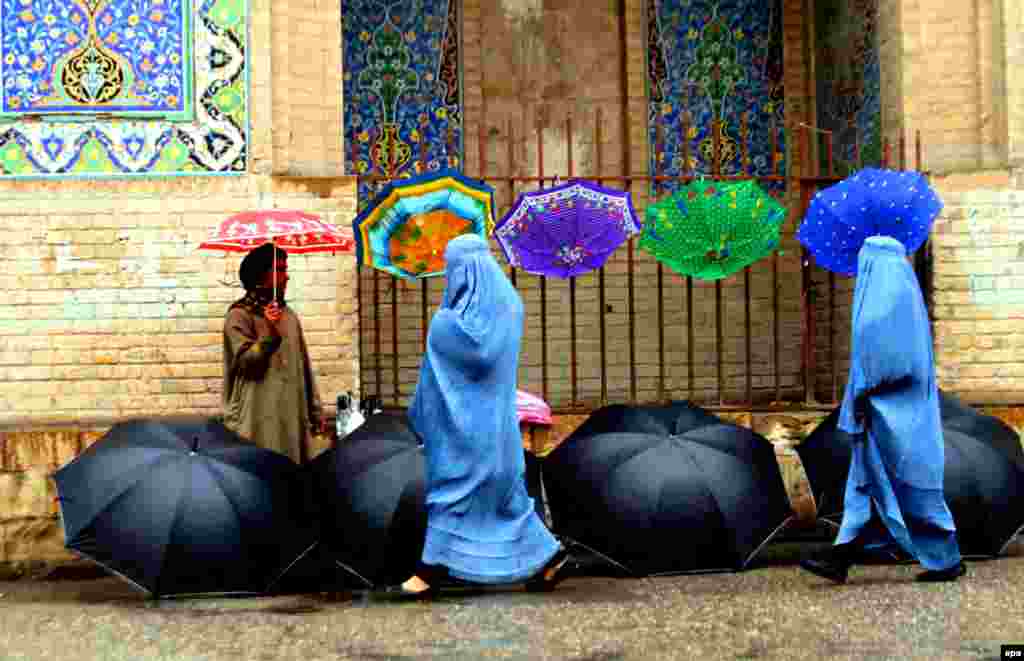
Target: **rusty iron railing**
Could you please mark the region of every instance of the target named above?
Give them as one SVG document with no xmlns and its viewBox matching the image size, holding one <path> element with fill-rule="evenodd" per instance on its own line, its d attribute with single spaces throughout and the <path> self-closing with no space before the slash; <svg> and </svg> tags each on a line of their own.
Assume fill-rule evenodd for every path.
<svg viewBox="0 0 1024 661">
<path fill-rule="evenodd" d="M 729 174 L 720 171 L 722 140 L 720 126 L 712 127 L 713 168 L 710 173 L 691 172 L 690 120 L 683 116 L 683 175 L 633 174 L 626 163 L 625 173 L 605 173 L 604 117 L 598 107 L 593 124 L 593 173 L 577 174 L 575 144 L 578 129 L 571 117 L 564 122 L 566 171 L 553 174 L 545 170 L 544 125 L 535 128 L 536 173 L 518 174 L 515 146 L 519 137 L 511 120 L 505 126 L 507 175 L 486 172 L 492 131 L 482 125 L 478 137 L 480 171 L 474 175 L 508 196 L 504 208 L 494 210 L 499 218 L 515 200 L 516 194 L 526 187 L 541 188 L 557 181 L 580 179 L 633 192 L 635 185 L 653 187 L 670 182 L 686 183 L 700 177 L 710 180 L 755 180 L 764 185 L 783 185 L 797 220 L 802 218 L 816 190 L 842 180 L 836 171 L 832 133 L 802 124 L 788 131 L 771 126 L 771 174 L 756 175 L 750 172 L 748 116 L 742 116 L 741 171 Z M 752 270 L 749 266 L 742 271 L 743 309 L 743 354 L 742 397 L 727 398 L 723 280 L 714 282 L 715 396 L 701 403 L 714 410 L 767 410 L 832 407 L 839 399 L 841 382 L 837 326 L 842 302 L 836 276 L 813 265 L 805 248 L 800 247 L 800 287 L 792 299 L 800 299 L 802 353 L 796 388 L 783 384 L 781 311 L 786 300 L 781 286 L 782 264 L 777 250 L 770 258 L 772 329 L 771 386 L 754 387 L 755 364 L 753 351 Z M 510 267 L 510 281 L 523 293 L 534 289 L 539 299 L 540 383 L 529 379 L 519 387 L 538 390 L 557 413 L 585 412 L 610 401 L 610 352 L 607 265 L 597 271 L 597 314 L 589 317 L 581 313 L 576 278 L 568 279 L 568 316 L 550 317 L 549 282 L 544 276 L 523 277 Z M 400 407 L 407 404 L 415 384 L 415 367 L 424 349 L 431 311 L 444 283 L 424 280 L 403 290 L 417 293 L 419 305 L 402 303 L 397 280 L 379 271 L 360 267 L 357 288 L 359 306 L 360 368 L 363 394 L 379 396 L 387 406 Z M 693 278 L 677 278 L 658 263 L 653 283 L 643 283 L 656 289 L 657 361 L 655 394 L 645 399 L 640 395 L 637 341 L 637 263 L 634 239 L 625 246 L 628 375 L 627 400 L 632 403 L 671 400 L 667 385 L 666 300 L 670 277 L 686 296 L 686 398 L 706 390 L 697 386 Z M 580 398 L 580 335 L 592 331 L 598 335 L 599 395 L 587 402 Z M 570 361 L 568 398 L 551 402 L 551 369 L 566 358 Z M 360 181 L 387 182 L 401 175 L 394 171 L 395 157 L 381 158 L 382 167 L 360 176 Z M 561 324 L 568 324 L 569 354 L 551 356 L 549 336 Z M 930 291 L 930 245 L 917 253 L 916 266 L 927 296 Z M 780 172 L 779 144 L 790 145 L 788 171 Z M 419 337 L 416 343 L 402 342 L 402 330 L 418 325 Z M 898 168 L 906 169 L 906 139 L 898 140 Z M 656 153 L 664 149 L 662 127 L 656 126 L 653 147 Z M 891 166 L 892 145 L 885 140 L 881 167 Z M 921 138 L 916 134 L 916 170 L 921 167 Z M 421 143 L 417 161 L 426 170 L 425 143 Z M 455 140 L 450 130 L 447 137 L 449 153 L 456 153 Z M 824 338 L 819 338 L 818 315 L 827 325 Z M 824 375 L 819 371 L 818 351 L 825 355 Z M 389 315 L 390 337 L 384 337 L 384 320 Z M 855 163 L 861 164 L 861 146 L 855 145 Z M 385 383 L 385 361 L 390 369 Z M 403 361 L 409 375 L 402 377 Z"/>
</svg>

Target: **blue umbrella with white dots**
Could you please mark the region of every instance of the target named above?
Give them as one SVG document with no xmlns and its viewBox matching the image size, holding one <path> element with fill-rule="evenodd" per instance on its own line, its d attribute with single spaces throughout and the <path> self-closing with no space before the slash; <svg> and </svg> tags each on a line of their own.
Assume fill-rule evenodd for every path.
<svg viewBox="0 0 1024 661">
<path fill-rule="evenodd" d="M 921 173 L 865 168 L 835 185 L 816 194 L 796 235 L 797 239 L 810 250 L 817 264 L 838 274 L 853 276 L 857 271 L 857 255 L 865 240 L 871 236 L 882 235 L 891 237 L 901 242 L 909 254 L 920 248 L 928 238 L 932 223 L 944 205 Z"/>
</svg>

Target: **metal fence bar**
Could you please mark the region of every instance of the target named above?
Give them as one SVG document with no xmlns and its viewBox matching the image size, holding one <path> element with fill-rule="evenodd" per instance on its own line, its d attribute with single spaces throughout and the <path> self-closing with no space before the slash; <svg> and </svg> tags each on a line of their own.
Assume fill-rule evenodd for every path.
<svg viewBox="0 0 1024 661">
<path fill-rule="evenodd" d="M 382 343 L 382 334 L 380 310 L 380 273 L 378 269 L 373 269 L 373 298 L 375 319 L 374 328 L 374 352 L 375 358 L 374 363 L 376 376 L 374 395 L 381 395 L 382 381 L 381 349 Z"/>
<path fill-rule="evenodd" d="M 575 276 L 569 279 L 570 311 L 571 373 L 571 407 L 576 408 L 578 401 L 578 369 L 577 340 L 577 303 L 576 280 Z M 570 115 L 566 120 L 567 169 L 569 178 L 574 177 L 573 128 L 572 116 Z"/>
<path fill-rule="evenodd" d="M 665 333 L 664 270 L 663 263 L 657 259 L 657 310 L 658 342 L 658 401 L 663 403 L 666 399 L 666 387 Z M 663 146 L 663 130 L 659 123 L 656 127 L 656 145 Z"/>
<path fill-rule="evenodd" d="M 686 390 L 691 399 L 711 394 L 701 380 L 706 374 L 696 368 L 695 324 L 697 320 L 693 279 L 669 280 L 662 262 L 656 262 L 657 308 L 640 309 L 637 286 L 648 286 L 635 253 L 635 237 L 626 244 L 626 287 L 629 340 L 629 402 L 656 398 L 648 389 L 657 370 L 657 401 L 671 399 L 678 384 L 673 383 L 669 363 L 669 305 L 674 287 L 679 292 L 685 285 L 687 361 Z M 536 286 L 540 297 L 540 372 L 542 396 L 548 400 L 557 392 L 551 386 L 550 360 L 555 358 L 547 344 L 551 323 L 569 323 L 571 396 L 567 391 L 565 401 L 551 402 L 554 410 L 578 410 L 593 400 L 583 394 L 580 364 L 591 360 L 580 348 L 579 324 L 598 323 L 600 331 L 601 404 L 609 403 L 610 347 L 608 332 L 609 315 L 622 313 L 608 310 L 609 284 L 604 266 L 597 274 L 598 311 L 594 320 L 579 307 L 579 279 L 569 279 L 568 320 L 550 318 L 546 278 L 538 278 Z M 374 269 L 372 275 L 357 265 L 360 346 L 368 345 L 361 361 L 361 373 L 366 375 L 365 394 L 382 394 L 384 363 L 382 354 L 383 332 L 381 278 L 390 281 L 391 329 L 389 343 L 394 354 L 390 374 L 394 381 L 390 399 L 399 405 L 408 384 L 401 383 L 402 351 L 411 348 L 403 343 L 403 322 L 416 314 L 414 305 L 409 311 L 400 309 L 399 282 Z M 784 182 L 797 196 L 804 211 L 817 187 L 836 183 L 838 162 L 834 134 L 820 130 L 825 142 L 819 156 L 828 170 L 819 174 L 811 171 L 815 158 L 809 144 L 810 127 L 795 136 L 805 148 L 796 150 L 806 169 L 797 176 L 780 172 L 780 141 L 788 135 L 773 124 L 771 128 L 771 168 L 768 175 L 751 174 L 749 114 L 741 115 L 741 166 L 736 174 L 725 174 L 723 156 L 725 135 L 720 124 L 713 125 L 710 140 L 714 149 L 711 172 L 703 176 L 710 181 L 756 180 L 763 183 Z M 821 296 L 821 279 L 815 284 L 807 253 L 802 249 L 804 347 L 802 371 L 805 403 L 814 403 L 818 365 L 827 354 L 832 400 L 838 400 L 840 359 L 838 311 L 843 296 L 834 274 L 828 274 L 828 337 L 816 338 L 816 306 L 825 301 Z M 753 330 L 754 270 L 748 265 L 743 272 L 743 321 L 744 383 L 733 389 L 726 363 L 728 354 L 726 316 L 733 299 L 724 295 L 735 290 L 715 281 L 715 300 L 717 401 L 714 407 L 722 410 L 735 406 L 752 406 L 765 388 L 754 379 Z M 574 143 L 578 127 L 578 116 L 565 119 L 567 168 L 562 176 L 612 182 L 630 192 L 639 184 L 685 183 L 695 181 L 690 117 L 684 115 L 682 144 L 683 166 L 681 175 L 665 175 L 658 155 L 664 149 L 662 127 L 656 127 L 654 172 L 642 176 L 631 172 L 627 161 L 619 174 L 604 173 L 603 112 L 598 107 L 594 131 L 596 172 L 588 177 L 576 173 L 579 159 Z M 513 203 L 518 184 L 537 183 L 542 190 L 553 178 L 545 169 L 544 126 L 536 125 L 537 165 L 535 172 L 526 176 L 516 175 L 515 132 L 512 120 L 508 122 L 508 172 L 503 175 L 488 175 L 487 151 L 492 135 L 482 126 L 478 143 L 480 162 L 479 178 L 493 185 L 506 186 Z M 771 256 L 771 297 L 773 346 L 772 367 L 775 403 L 783 400 L 782 327 L 782 263 L 777 250 Z M 391 181 L 403 172 L 395 157 L 398 143 L 375 131 L 371 156 L 371 172 L 359 177 L 360 183 Z M 641 362 L 638 323 L 647 328 L 657 317 L 657 366 Z M 420 350 L 426 349 L 430 310 L 430 282 L 420 281 Z M 901 168 L 907 167 L 908 140 L 901 135 L 897 154 Z M 883 142 L 883 166 L 892 161 L 893 146 L 888 139 Z M 917 170 L 921 167 L 921 142 L 918 133 L 913 147 Z M 426 169 L 426 144 L 419 143 L 418 170 Z M 861 136 L 855 135 L 854 162 L 862 161 Z M 352 165 L 358 164 L 359 146 L 352 144 Z M 916 257 L 921 264 L 926 263 L 928 243 Z M 518 288 L 517 270 L 512 267 L 509 277 Z M 446 146 L 452 155 L 452 134 Z M 730 151 L 728 167 L 733 168 L 734 159 Z M 827 342 L 827 352 L 816 355 Z M 742 403 L 731 399 L 742 396 Z"/>
<path fill-rule="evenodd" d="M 801 351 L 803 398 L 804 403 L 814 402 L 812 382 L 814 373 L 813 365 L 814 359 L 814 295 L 810 264 L 810 255 L 807 249 L 801 245 L 801 290 L 802 312 L 801 316 L 802 334 Z M 802 124 L 800 128 L 801 151 L 805 166 L 811 167 L 814 161 L 811 151 L 811 127 Z M 802 176 L 802 183 L 799 191 L 801 216 L 802 217 L 810 202 L 811 190 L 806 178 Z"/>
<path fill-rule="evenodd" d="M 828 341 L 828 358 L 830 366 L 831 386 L 831 402 L 836 402 L 838 398 L 838 375 L 835 346 L 836 300 L 836 279 L 835 274 L 831 269 L 828 273 L 828 329 L 829 334 Z M 825 134 L 828 168 L 828 174 L 832 177 L 836 176 L 833 152 L 834 134 L 830 131 Z"/>
<path fill-rule="evenodd" d="M 608 404 L 607 343 L 607 321 L 605 268 L 603 264 L 598 271 L 599 326 L 600 336 L 599 346 L 600 350 L 600 402 L 602 406 Z M 598 106 L 596 115 L 595 130 L 595 159 L 599 185 L 604 181 L 601 177 L 603 173 L 603 109 Z"/>
<path fill-rule="evenodd" d="M 721 279 L 715 279 L 715 315 L 716 337 L 716 364 L 718 401 L 719 405 L 725 405 L 724 378 L 724 343 L 722 285 Z M 713 175 L 721 175 L 721 136 L 722 120 L 714 120 L 712 124 L 713 140 L 713 165 L 712 169 Z"/>
<path fill-rule="evenodd" d="M 542 395 L 544 400 L 548 402 L 549 396 L 547 330 L 547 287 L 546 277 L 542 275 L 539 277 L 540 297 L 541 345 L 541 353 Z M 543 128 L 539 123 L 536 128 L 538 169 L 539 181 L 539 188 L 544 189 L 544 151 Z"/>
<path fill-rule="evenodd" d="M 687 331 L 687 391 L 689 400 L 693 400 L 695 391 L 695 348 L 693 302 L 693 276 L 687 275 L 685 279 L 686 283 Z M 684 158 L 683 167 L 683 175 L 691 175 L 690 138 L 689 134 L 691 115 L 687 110 L 683 115 L 683 137 L 682 141 Z"/>
<path fill-rule="evenodd" d="M 751 265 L 744 267 L 744 345 L 745 367 L 745 403 L 753 403 L 753 387 L 752 380 L 753 364 L 752 355 L 751 300 L 752 296 L 751 287 Z M 741 119 L 741 173 L 749 175 L 750 166 L 749 145 L 749 112 L 744 112 Z"/>
<path fill-rule="evenodd" d="M 509 190 L 509 205 L 511 206 L 515 204 L 516 193 L 515 188 L 516 182 L 511 176 L 515 169 L 515 137 L 513 121 L 509 119 L 507 125 L 508 146 L 507 149 L 507 160 L 509 176 L 508 180 Z M 517 269 L 513 266 L 510 270 L 510 279 L 514 287 L 517 287 Z"/>
</svg>

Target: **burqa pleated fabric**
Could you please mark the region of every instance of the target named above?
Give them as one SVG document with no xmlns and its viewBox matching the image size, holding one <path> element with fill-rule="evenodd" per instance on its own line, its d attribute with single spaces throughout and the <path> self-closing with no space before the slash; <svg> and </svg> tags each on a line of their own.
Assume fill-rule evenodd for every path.
<svg viewBox="0 0 1024 661">
<path fill-rule="evenodd" d="M 409 416 L 410 424 L 423 440 L 426 458 L 426 498 L 428 525 L 422 560 L 427 565 L 443 565 L 457 579 L 488 584 L 517 582 L 533 576 L 554 556 L 560 546 L 536 513 L 533 500 L 527 493 L 524 479 L 525 465 L 516 409 L 516 380 L 524 314 L 521 299 L 489 251 L 486 241 L 475 235 L 463 235 L 450 242 L 445 252 L 447 281 L 442 303 L 430 324 L 427 347 Z"/>
<path fill-rule="evenodd" d="M 929 570 L 947 569 L 961 562 L 953 519 L 943 495 L 944 448 L 929 319 L 918 283 L 902 245 L 892 238 L 871 236 L 860 250 L 853 306 L 851 367 L 837 425 L 845 432 L 857 435 L 844 498 L 844 514 L 836 545 L 856 540 L 868 546 L 895 541 Z"/>
</svg>

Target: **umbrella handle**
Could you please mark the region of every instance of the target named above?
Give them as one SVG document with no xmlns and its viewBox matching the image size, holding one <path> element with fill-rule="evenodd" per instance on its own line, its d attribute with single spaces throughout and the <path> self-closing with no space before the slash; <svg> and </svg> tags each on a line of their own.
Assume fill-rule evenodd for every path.
<svg viewBox="0 0 1024 661">
<path fill-rule="evenodd" d="M 272 268 L 273 272 L 272 276 L 273 288 L 273 296 L 272 301 L 276 303 L 276 258 L 276 242 L 275 237 L 271 236 L 271 243 L 274 248 L 272 252 Z"/>
</svg>

